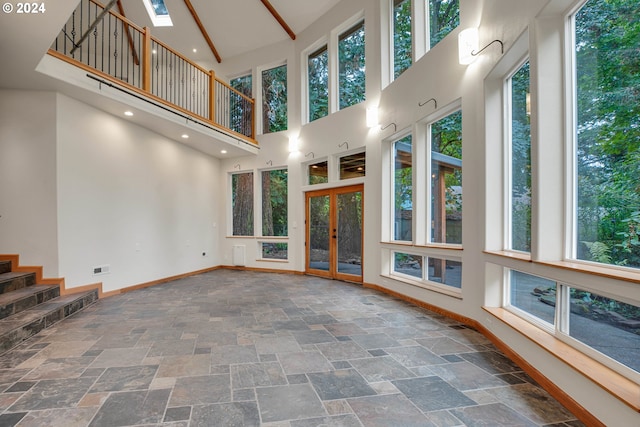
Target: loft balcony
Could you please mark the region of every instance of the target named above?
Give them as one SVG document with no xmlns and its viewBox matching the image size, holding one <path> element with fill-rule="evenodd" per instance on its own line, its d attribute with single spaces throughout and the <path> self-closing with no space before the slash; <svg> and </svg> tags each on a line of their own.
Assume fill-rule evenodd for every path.
<svg viewBox="0 0 640 427">
<path fill-rule="evenodd" d="M 235 145 L 242 145 L 246 151 L 255 152 L 258 144 L 255 138 L 255 101 L 216 77 L 214 72 L 203 68 L 154 37 L 148 27 L 141 28 L 123 16 L 94 0 L 82 0 L 68 19 L 48 51 L 48 55 L 75 66 L 76 70 L 82 72 L 83 85 L 90 81 L 101 90 L 105 86 L 120 93 L 120 99 L 130 99 L 133 104 L 152 104 L 152 108 L 163 110 L 188 124 L 192 123 L 205 128 Z M 69 74 L 64 71 L 57 74 Z"/>
</svg>

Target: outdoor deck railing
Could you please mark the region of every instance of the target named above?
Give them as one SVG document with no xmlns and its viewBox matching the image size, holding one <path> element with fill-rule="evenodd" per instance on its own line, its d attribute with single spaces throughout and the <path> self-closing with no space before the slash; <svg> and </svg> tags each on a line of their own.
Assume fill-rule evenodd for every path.
<svg viewBox="0 0 640 427">
<path fill-rule="evenodd" d="M 216 78 L 215 73 L 199 66 L 152 36 L 148 27 L 142 28 L 116 12 L 109 10 L 95 0 L 82 0 L 70 17 L 50 48 L 49 54 L 89 71 L 211 125 L 242 135 L 255 145 L 255 125 L 254 100 Z"/>
</svg>

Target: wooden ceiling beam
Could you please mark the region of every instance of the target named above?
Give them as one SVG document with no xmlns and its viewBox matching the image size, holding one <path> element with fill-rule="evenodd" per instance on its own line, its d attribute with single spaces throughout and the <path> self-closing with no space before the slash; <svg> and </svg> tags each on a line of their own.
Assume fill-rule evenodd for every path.
<svg viewBox="0 0 640 427">
<path fill-rule="evenodd" d="M 269 11 L 287 33 L 292 40 L 296 40 L 296 35 L 276 10 L 271 4 L 268 0 L 260 0 L 263 4 Z"/>
<path fill-rule="evenodd" d="M 139 59 L 131 34 L 129 30 L 129 24 L 125 21 L 123 21 L 124 25 L 124 30 L 125 30 L 135 65 L 139 65 L 140 63 Z M 117 0 L 117 4 L 119 12 L 122 16 L 126 18 L 125 12 L 122 4 L 121 0 Z"/>
<path fill-rule="evenodd" d="M 185 5 L 187 6 L 202 35 L 206 41 L 209 47 L 216 59 L 218 63 L 223 62 L 218 52 L 210 38 L 199 17 L 197 13 L 189 0 L 184 0 Z"/>
</svg>

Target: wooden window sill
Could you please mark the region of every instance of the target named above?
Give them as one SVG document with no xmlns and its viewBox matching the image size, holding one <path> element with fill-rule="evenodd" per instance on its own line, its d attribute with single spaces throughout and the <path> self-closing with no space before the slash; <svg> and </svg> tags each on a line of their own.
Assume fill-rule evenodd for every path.
<svg viewBox="0 0 640 427">
<path fill-rule="evenodd" d="M 640 413 L 640 385 L 609 368 L 525 320 L 502 308 L 484 307 L 482 308 L 498 319 L 511 327 L 547 351 L 591 380 L 636 411 Z"/>
</svg>

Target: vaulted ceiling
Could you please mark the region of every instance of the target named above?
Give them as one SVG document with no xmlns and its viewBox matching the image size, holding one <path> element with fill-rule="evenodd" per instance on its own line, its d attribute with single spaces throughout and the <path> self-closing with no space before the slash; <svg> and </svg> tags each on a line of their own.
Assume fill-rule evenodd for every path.
<svg viewBox="0 0 640 427">
<path fill-rule="evenodd" d="M 204 30 L 213 44 L 221 61 L 234 56 L 241 54 L 291 38 L 306 28 L 341 0 L 164 0 L 173 23 L 173 27 L 154 27 L 141 0 L 120 0 L 126 17 L 141 26 L 149 26 L 154 36 L 191 59 L 201 64 L 213 64 L 218 62 L 198 25 L 191 11 L 195 12 Z"/>
</svg>

